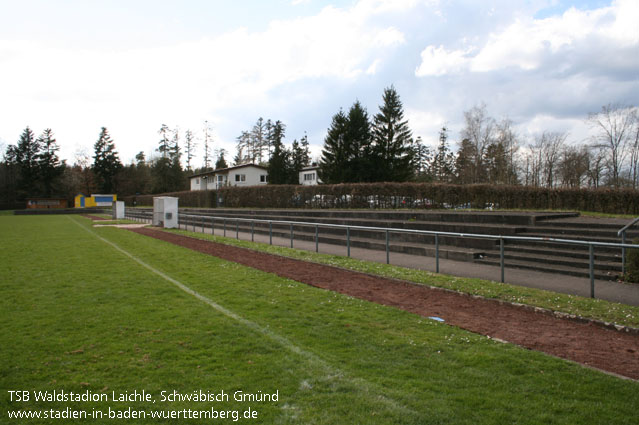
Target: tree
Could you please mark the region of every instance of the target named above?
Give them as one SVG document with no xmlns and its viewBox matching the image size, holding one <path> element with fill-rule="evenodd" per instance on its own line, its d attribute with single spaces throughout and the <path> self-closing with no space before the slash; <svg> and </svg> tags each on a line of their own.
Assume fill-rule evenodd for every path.
<svg viewBox="0 0 639 425">
<path fill-rule="evenodd" d="M 499 173 L 506 177 L 504 183 L 512 185 L 519 183 L 518 178 L 518 170 L 516 156 L 519 149 L 518 138 L 513 129 L 512 130 L 513 123 L 510 119 L 504 118 L 496 127 L 496 141 L 501 145 L 504 152 L 504 163 L 505 169 Z"/>
<path fill-rule="evenodd" d="M 465 126 L 461 133 L 462 140 L 466 140 L 472 145 L 472 149 L 468 146 L 465 147 L 465 154 L 470 156 L 463 161 L 471 168 L 463 172 L 470 175 L 472 180 L 468 183 L 481 183 L 486 181 L 486 172 L 483 161 L 486 148 L 491 144 L 495 136 L 495 120 L 487 115 L 485 103 L 472 108 L 464 113 Z"/>
<path fill-rule="evenodd" d="M 249 164 L 254 162 L 253 152 L 251 148 L 251 140 L 250 133 L 244 130 L 236 139 L 236 156 L 234 159 L 234 165 Z"/>
<path fill-rule="evenodd" d="M 185 133 L 185 139 L 186 161 L 186 171 L 192 171 L 191 162 L 195 154 L 195 149 L 197 145 L 191 130 L 187 130 Z"/>
<path fill-rule="evenodd" d="M 453 153 L 450 149 L 448 143 L 448 130 L 445 126 L 440 130 L 439 137 L 439 144 L 436 152 L 430 164 L 430 168 L 429 173 L 434 181 L 441 182 L 450 182 L 454 176 L 455 166 L 455 158 Z"/>
<path fill-rule="evenodd" d="M 594 137 L 595 145 L 605 149 L 607 153 L 607 157 L 606 166 L 608 170 L 608 182 L 611 186 L 618 187 L 621 185 L 620 176 L 625 158 L 628 152 L 629 145 L 635 135 L 634 129 L 638 124 L 638 119 L 637 108 L 629 106 L 624 106 L 617 104 L 610 104 L 602 107 L 600 113 L 593 113 L 589 114 L 587 121 L 596 131 L 596 135 Z"/>
<path fill-rule="evenodd" d="M 38 166 L 38 172 L 43 188 L 43 193 L 45 197 L 51 197 L 53 192 L 53 188 L 57 186 L 66 166 L 60 160 L 57 154 L 59 148 L 54 137 L 51 129 L 46 129 L 38 139 L 38 142 L 42 150 L 37 156 Z"/>
<path fill-rule="evenodd" d="M 506 184 L 509 180 L 508 175 L 509 171 L 507 153 L 503 144 L 499 141 L 495 141 L 488 145 L 485 151 L 483 162 L 488 183 L 493 184 Z"/>
<path fill-rule="evenodd" d="M 186 181 L 181 164 L 181 150 L 179 144 L 179 129 L 171 130 L 163 124 L 159 132 L 157 132 L 161 135 L 157 151 L 163 155 L 155 161 L 152 167 L 152 174 L 154 182 L 152 190 L 156 193 L 170 192 L 183 190 L 186 186 Z"/>
<path fill-rule="evenodd" d="M 228 168 L 228 164 L 226 162 L 225 158 L 226 150 L 224 149 L 219 149 L 218 151 L 216 165 L 215 163 L 215 168 L 216 170 L 221 169 Z"/>
<path fill-rule="evenodd" d="M 167 158 L 169 156 L 170 146 L 170 136 L 171 130 L 166 124 L 162 124 L 160 129 L 157 133 L 161 136 L 159 145 L 158 150 L 163 158 Z"/>
<path fill-rule="evenodd" d="M 303 168 L 309 165 L 310 161 L 310 155 L 307 137 L 305 134 L 300 143 L 295 139 L 291 147 L 289 170 L 289 184 L 299 184 L 299 174 Z"/>
<path fill-rule="evenodd" d="M 578 188 L 584 184 L 588 174 L 590 162 L 590 152 L 588 146 L 564 146 L 558 166 L 558 172 L 561 178 L 561 183 L 563 187 Z"/>
<path fill-rule="evenodd" d="M 538 143 L 543 161 L 542 165 L 545 177 L 545 185 L 550 188 L 555 187 L 557 182 L 557 168 L 567 136 L 565 133 L 557 132 L 544 132 L 538 139 Z"/>
<path fill-rule="evenodd" d="M 15 159 L 16 151 L 16 147 L 11 145 L 6 148 L 4 155 L 4 160 L 0 164 L 0 203 L 4 203 L 7 208 L 14 208 L 19 196 L 18 191 L 19 172 L 17 163 Z"/>
<path fill-rule="evenodd" d="M 269 141 L 273 149 L 268 165 L 269 184 L 287 184 L 290 180 L 290 153 L 285 147 L 282 142 L 285 132 L 285 125 L 278 120 L 273 126 L 271 133 L 269 135 Z"/>
<path fill-rule="evenodd" d="M 331 125 L 328 130 L 325 139 L 319 166 L 319 176 L 322 181 L 327 184 L 335 184 L 347 181 L 348 165 L 349 160 L 348 155 L 348 150 L 346 146 L 346 136 L 348 124 L 348 119 L 341 109 L 332 119 Z"/>
<path fill-rule="evenodd" d="M 211 162 L 210 154 L 211 150 L 210 143 L 210 137 L 211 129 L 207 121 L 205 121 L 204 132 L 204 147 L 203 145 L 204 151 L 204 171 L 210 170 L 210 160 Z"/>
<path fill-rule="evenodd" d="M 412 133 L 404 119 L 403 107 L 396 89 L 392 86 L 384 90 L 383 101 L 378 114 L 374 116 L 372 131 L 372 154 L 376 181 L 395 181 L 399 182 L 410 180 L 414 174 L 413 150 L 411 148 L 413 144 Z"/>
<path fill-rule="evenodd" d="M 258 164 L 262 164 L 267 162 L 269 153 L 268 132 L 268 127 L 267 125 L 268 121 L 265 123 L 262 117 L 260 116 L 250 132 L 250 145 L 253 155 L 254 161 Z"/>
<path fill-rule="evenodd" d="M 20 198 L 24 198 L 28 196 L 34 196 L 38 195 L 37 191 L 38 169 L 38 159 L 41 149 L 39 140 L 34 139 L 34 135 L 30 128 L 26 127 L 20 137 L 17 145 L 9 154 L 9 159 L 17 165 L 18 177 L 18 191 Z"/>
<path fill-rule="evenodd" d="M 638 188 L 639 182 L 639 122 L 638 122 L 635 129 L 635 135 L 634 140 L 630 153 L 630 163 L 629 178 L 631 182 L 633 190 Z"/>
<path fill-rule="evenodd" d="M 459 184 L 473 184 L 480 174 L 475 171 L 477 154 L 475 144 L 467 139 L 463 139 L 460 144 L 455 161 L 456 181 Z"/>
<path fill-rule="evenodd" d="M 93 171 L 97 179 L 97 185 L 99 190 L 104 193 L 112 193 L 116 190 L 115 183 L 115 177 L 122 166 L 113 141 L 108 133 L 107 128 L 102 126 L 98 141 L 94 144 Z"/>
</svg>

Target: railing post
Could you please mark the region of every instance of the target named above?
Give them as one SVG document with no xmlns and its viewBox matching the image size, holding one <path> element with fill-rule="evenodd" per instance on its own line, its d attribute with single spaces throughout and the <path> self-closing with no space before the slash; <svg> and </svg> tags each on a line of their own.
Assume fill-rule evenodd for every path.
<svg viewBox="0 0 639 425">
<path fill-rule="evenodd" d="M 223 236 L 226 237 L 226 218 L 224 218 L 223 221 Z"/>
<path fill-rule="evenodd" d="M 345 228 L 347 232 L 346 236 L 347 248 L 347 257 L 351 258 L 350 257 L 351 255 L 350 236 L 350 227 Z"/>
<path fill-rule="evenodd" d="M 625 265 L 626 259 L 626 251 L 625 247 L 622 247 L 622 276 L 625 276 L 625 272 L 626 264 Z M 622 244 L 625 244 L 626 242 L 626 233 L 625 229 L 622 233 Z"/>
<path fill-rule="evenodd" d="M 290 227 L 290 247 L 293 248 L 293 225 L 291 222 Z"/>
<path fill-rule="evenodd" d="M 438 234 L 435 234 L 435 241 L 436 267 L 436 273 L 439 273 L 440 271 L 439 256 L 439 239 Z"/>
<path fill-rule="evenodd" d="M 203 235 L 205 232 L 205 218 L 203 215 L 201 225 Z"/>
<path fill-rule="evenodd" d="M 386 264 L 389 264 L 390 262 L 390 255 L 389 236 L 389 232 L 390 231 L 386 230 L 386 252 Z"/>
<path fill-rule="evenodd" d="M 239 219 L 236 219 L 236 239 L 239 240 Z"/>
<path fill-rule="evenodd" d="M 213 237 L 215 235 L 214 230 L 215 219 L 213 216 L 211 220 L 212 229 L 212 233 Z"/>
<path fill-rule="evenodd" d="M 589 244 L 589 255 L 590 259 L 589 263 L 590 273 L 590 296 L 591 298 L 595 298 L 595 292 L 594 271 L 594 246 L 591 244 Z"/>
<path fill-rule="evenodd" d="M 504 242 L 503 238 L 500 238 L 500 258 L 501 278 L 501 283 L 504 283 L 504 269 L 505 265 L 504 250 Z"/>
<path fill-rule="evenodd" d="M 319 252 L 319 232 L 318 230 L 319 228 L 316 224 L 315 229 L 315 244 L 316 252 Z"/>
<path fill-rule="evenodd" d="M 269 244 L 272 245 L 272 223 L 273 222 L 269 221 Z"/>
<path fill-rule="evenodd" d="M 251 241 L 254 242 L 254 224 L 255 224 L 254 220 L 252 221 L 251 222 Z"/>
</svg>

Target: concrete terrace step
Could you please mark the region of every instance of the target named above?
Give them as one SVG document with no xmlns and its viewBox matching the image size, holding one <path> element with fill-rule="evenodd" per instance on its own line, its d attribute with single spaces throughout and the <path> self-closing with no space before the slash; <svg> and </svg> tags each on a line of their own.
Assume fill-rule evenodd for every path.
<svg viewBox="0 0 639 425">
<path fill-rule="evenodd" d="M 227 222 L 226 237 L 234 237 L 238 232 L 244 235 L 249 234 L 253 231 L 257 235 L 265 236 L 271 234 L 275 238 L 290 239 L 290 227 L 274 227 L 270 233 L 268 226 L 248 226 Z M 414 255 L 436 257 L 436 245 L 393 240 L 392 234 L 389 243 L 389 251 L 394 252 Z M 461 261 L 470 261 L 481 256 L 483 251 L 440 244 L 439 251 L 440 258 Z M 351 248 L 362 248 L 382 251 L 386 250 L 385 235 L 383 235 L 384 240 L 373 239 L 351 234 L 350 243 Z M 319 244 L 327 244 L 347 247 L 346 235 L 319 233 L 318 238 Z M 294 241 L 315 241 L 315 232 L 304 228 L 294 226 L 293 235 Z M 194 223 L 196 232 L 201 230 L 201 221 L 190 221 L 182 220 L 181 224 L 191 230 Z M 215 228 L 218 235 L 224 231 L 222 225 L 218 221 Z M 210 229 L 210 222 L 205 222 L 205 228 Z"/>
<path fill-rule="evenodd" d="M 496 240 L 472 238 L 463 238 L 444 236 L 440 236 L 439 241 L 441 245 L 446 245 L 479 250 L 490 249 L 494 248 L 496 244 Z M 397 233 L 391 232 L 391 238 L 398 243 L 411 244 L 418 244 L 435 245 L 435 235 L 429 235 L 406 233 Z M 360 238 L 373 241 L 384 240 L 386 236 L 384 231 L 371 230 L 350 229 L 350 235 L 354 238 Z M 342 228 L 320 227 L 319 230 L 322 235 L 330 235 L 345 239 L 346 229 Z M 240 230 L 245 232 L 250 231 L 251 225 L 249 222 L 239 221 L 230 218 L 226 221 L 228 229 L 235 229 L 236 223 Z M 295 234 L 311 233 L 314 235 L 314 225 L 293 225 L 293 230 Z M 179 222 L 191 226 L 194 224 L 200 226 L 202 222 L 200 219 L 182 216 Z M 280 231 L 290 234 L 290 225 L 279 223 L 272 223 L 273 232 Z M 268 232 L 268 224 L 261 222 L 255 222 L 254 227 L 255 231 Z M 217 219 L 215 223 L 216 228 L 222 228 L 224 221 Z M 208 218 L 205 225 L 209 228 L 213 219 Z"/>
<path fill-rule="evenodd" d="M 588 267 L 579 267 L 537 263 L 512 259 L 505 259 L 505 268 L 514 268 L 539 271 L 544 272 L 587 278 L 590 276 Z M 616 280 L 618 277 L 618 273 L 611 271 L 603 271 L 599 270 L 595 267 L 594 277 L 597 279 L 606 280 Z M 499 258 L 494 258 L 493 257 L 476 260 L 477 263 L 495 266 L 499 266 L 500 262 Z"/>
<path fill-rule="evenodd" d="M 227 237 L 234 237 L 236 229 L 235 218 L 305 222 L 311 225 L 293 225 L 294 241 L 315 242 L 315 227 L 312 223 L 372 227 L 408 229 L 501 236 L 516 236 L 610 242 L 617 243 L 621 241 L 615 234 L 620 227 L 619 222 L 579 217 L 572 213 L 516 213 L 423 211 L 335 210 L 261 210 L 219 208 L 221 209 L 181 209 L 180 223 L 200 227 L 201 219 L 194 220 L 183 215 L 188 214 L 206 216 L 206 225 L 210 230 L 210 219 L 214 216 L 227 218 Z M 583 277 L 589 277 L 589 253 L 587 245 L 558 244 L 539 241 L 515 241 L 505 240 L 505 264 L 510 267 Z M 438 236 L 440 258 L 474 262 L 499 267 L 499 243 L 497 239 L 485 239 Z M 389 251 L 431 257 L 435 256 L 435 236 L 406 233 L 390 233 Z M 595 269 L 597 277 L 606 280 L 615 279 L 621 270 L 621 249 L 595 247 Z M 351 247 L 386 251 L 386 231 L 369 231 L 350 228 Z M 346 247 L 346 229 L 319 227 L 319 243 Z M 274 223 L 271 230 L 274 237 L 288 239 L 290 235 L 290 225 Z M 253 230 L 256 235 L 269 235 L 268 223 L 255 223 Z M 239 221 L 237 228 L 243 234 L 251 233 L 251 223 Z M 215 220 L 216 234 L 221 234 L 222 220 Z"/>
<path fill-rule="evenodd" d="M 514 260 L 523 262 L 538 263 L 542 265 L 550 265 L 576 267 L 587 269 L 589 268 L 589 257 L 585 259 L 560 257 L 552 254 L 534 254 L 536 255 L 517 253 L 506 249 L 504 256 L 505 260 Z M 596 270 L 611 271 L 621 273 L 621 263 L 617 261 L 609 261 L 605 259 L 595 257 L 594 266 Z M 495 259 L 499 259 L 500 255 L 499 251 L 486 251 L 483 258 Z"/>
<path fill-rule="evenodd" d="M 531 231 L 519 235 L 521 236 L 540 237 L 545 238 L 568 239 L 579 241 L 592 241 L 608 243 L 621 243 L 621 238 L 614 236 L 599 236 L 595 237 L 578 233 L 554 233 Z"/>
<path fill-rule="evenodd" d="M 520 213 L 457 211 L 399 210 L 353 210 L 311 209 L 307 210 L 303 209 L 288 210 L 274 209 L 261 209 L 257 210 L 245 209 L 227 209 L 223 208 L 211 209 L 204 209 L 186 208 L 179 211 L 186 213 L 197 213 L 213 215 L 253 216 L 257 215 L 264 216 L 280 215 L 286 216 L 334 218 L 361 218 L 379 220 L 417 221 L 440 222 L 495 224 L 532 225 L 541 220 L 551 220 L 578 216 L 578 213 L 556 213 L 552 212 L 540 213 Z"/>
<path fill-rule="evenodd" d="M 583 247 L 583 249 L 561 249 L 558 245 L 550 250 L 547 246 L 541 247 L 518 245 L 506 245 L 506 250 L 509 252 L 515 252 L 525 254 L 543 256 L 550 253 L 565 258 L 589 259 L 589 252 L 587 247 Z M 607 252 L 603 253 L 600 249 L 595 249 L 595 260 L 621 263 L 621 250 L 616 250 L 616 252 Z"/>
<path fill-rule="evenodd" d="M 292 221 L 325 224 L 333 224 L 345 226 L 356 226 L 389 228 L 408 229 L 430 231 L 436 231 L 458 233 L 467 233 L 497 235 L 515 235 L 525 230 L 526 226 L 511 225 L 460 223 L 423 222 L 411 220 L 407 221 L 353 218 L 344 218 L 340 217 L 330 218 L 322 218 L 307 216 L 259 215 L 254 215 L 249 217 L 241 217 L 248 219 L 279 221 Z M 216 215 L 215 216 L 228 217 L 231 221 L 238 216 L 235 215 Z M 209 214 L 209 216 L 214 216 L 214 214 Z"/>
<path fill-rule="evenodd" d="M 554 227 L 536 226 L 532 227 L 528 226 L 523 231 L 527 233 L 541 233 L 551 235 L 575 235 L 591 237 L 595 239 L 600 237 L 605 238 L 615 238 L 620 242 L 621 238 L 617 234 L 618 229 L 595 228 L 579 227 L 575 228 L 569 227 Z M 639 237 L 639 232 L 635 231 L 627 232 L 627 239 L 631 239 L 635 237 Z"/>
</svg>

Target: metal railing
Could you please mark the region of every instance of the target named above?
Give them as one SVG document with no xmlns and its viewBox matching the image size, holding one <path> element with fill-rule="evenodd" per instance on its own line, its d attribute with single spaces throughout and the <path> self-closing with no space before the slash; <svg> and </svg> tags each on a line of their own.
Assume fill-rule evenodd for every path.
<svg viewBox="0 0 639 425">
<path fill-rule="evenodd" d="M 639 217 L 638 217 L 619 230 L 616 235 L 621 236 L 621 238 L 622 244 L 626 244 L 626 233 L 629 228 L 633 226 L 638 222 L 639 222 Z M 625 248 L 626 247 L 622 248 L 622 274 L 625 275 L 626 270 L 626 253 Z"/>
<path fill-rule="evenodd" d="M 203 232 L 206 225 L 210 224 L 214 235 L 216 222 L 222 225 L 224 238 L 227 236 L 227 226 L 229 222 L 235 224 L 235 237 L 239 240 L 239 222 L 251 223 L 251 241 L 254 241 L 256 223 L 268 224 L 269 244 L 273 245 L 273 225 L 288 225 L 290 230 L 290 248 L 294 247 L 294 226 L 315 228 L 315 250 L 319 253 L 319 228 L 345 229 L 347 257 L 351 257 L 351 230 L 357 230 L 385 232 L 385 243 L 386 263 L 390 265 L 390 234 L 413 234 L 434 236 L 435 242 L 435 272 L 439 274 L 440 266 L 440 236 L 451 237 L 481 239 L 499 241 L 501 282 L 505 283 L 505 241 L 522 241 L 581 246 L 587 246 L 589 253 L 589 266 L 590 294 L 591 298 L 595 298 L 595 247 L 622 249 L 638 247 L 632 244 L 574 240 L 557 238 L 541 237 L 509 236 L 422 230 L 334 224 L 278 220 L 271 220 L 235 217 L 227 217 L 178 213 L 178 228 L 184 222 L 185 230 L 189 230 L 185 218 L 192 225 L 194 233 L 197 225 L 201 227 Z M 127 215 L 133 219 L 150 220 L 151 214 L 141 211 L 132 212 L 129 208 Z"/>
</svg>

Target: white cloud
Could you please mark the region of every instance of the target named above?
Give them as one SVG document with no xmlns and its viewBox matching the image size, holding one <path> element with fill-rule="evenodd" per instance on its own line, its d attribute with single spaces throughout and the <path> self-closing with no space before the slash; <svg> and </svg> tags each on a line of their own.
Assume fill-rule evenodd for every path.
<svg viewBox="0 0 639 425">
<path fill-rule="evenodd" d="M 611 51 L 639 47 L 639 31 L 636 24 L 639 19 L 639 3 L 635 0 L 618 0 L 609 7 L 583 11 L 571 8 L 562 15 L 544 19 L 520 18 L 501 30 L 490 34 L 487 41 L 472 56 L 470 48 L 447 50 L 444 46 L 427 46 L 421 53 L 422 61 L 416 72 L 416 76 L 439 76 L 467 71 L 476 72 L 487 72 L 511 67 L 515 67 L 528 71 L 540 68 L 550 61 L 568 68 L 569 63 L 561 64 L 564 57 L 574 61 L 574 56 L 588 55 L 594 62 L 598 62 L 602 54 L 609 56 Z M 639 57 L 635 57 L 633 62 L 638 65 Z M 604 53 L 599 49 L 608 49 Z"/>
<path fill-rule="evenodd" d="M 417 77 L 430 76 L 439 76 L 451 73 L 458 73 L 465 69 L 470 60 L 468 56 L 471 50 L 454 50 L 448 51 L 442 46 L 437 47 L 433 46 L 429 46 L 421 52 L 421 57 L 422 61 L 415 73 Z"/>
<path fill-rule="evenodd" d="M 74 125 L 91 132 L 86 137 L 93 141 L 99 131 L 98 121 L 109 128 L 122 126 L 119 147 L 125 157 L 131 157 L 138 151 L 141 138 L 146 138 L 149 148 L 155 145 L 155 130 L 163 122 L 197 129 L 205 118 L 239 106 L 267 103 L 269 92 L 278 86 L 306 79 L 330 78 L 351 80 L 363 74 L 375 74 L 383 65 L 385 52 L 405 43 L 404 34 L 396 27 L 371 22 L 371 17 L 386 10 L 406 8 L 415 2 L 365 1 L 347 9 L 326 7 L 318 15 L 283 21 L 272 21 L 264 31 L 257 32 L 242 28 L 215 37 L 161 47 L 130 50 L 85 50 L 20 41 L 0 40 L 0 90 L 3 94 L 0 116 L 17 126 L 13 131 L 15 135 L 25 126 L 24 117 L 29 117 L 32 123 L 53 127 L 57 133 L 71 133 Z M 72 116 L 78 109 L 82 110 L 82 118 Z"/>
</svg>

